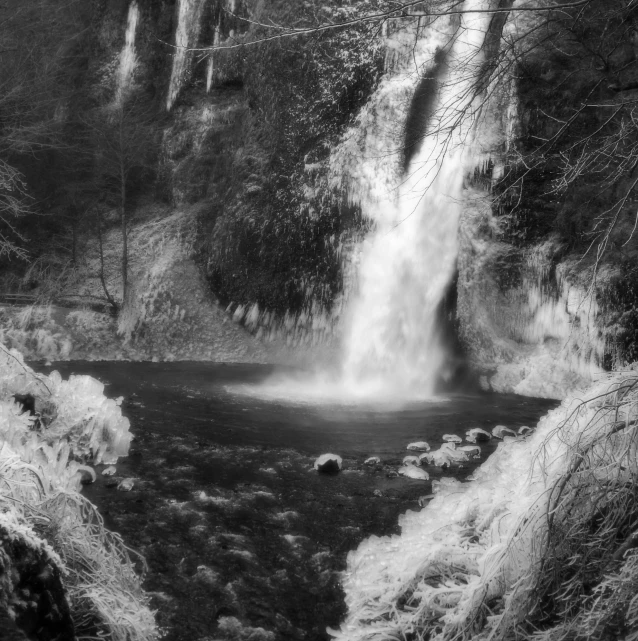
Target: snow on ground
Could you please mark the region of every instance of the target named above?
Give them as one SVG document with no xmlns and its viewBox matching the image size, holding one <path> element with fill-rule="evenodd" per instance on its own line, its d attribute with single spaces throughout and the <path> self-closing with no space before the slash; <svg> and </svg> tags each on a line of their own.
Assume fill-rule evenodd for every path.
<svg viewBox="0 0 638 641">
<path fill-rule="evenodd" d="M 262 362 L 279 360 L 244 328 L 233 322 L 213 295 L 194 259 L 193 250 L 197 216 L 196 209 L 186 208 L 170 212 L 152 206 L 141 210 L 129 233 L 130 273 L 130 291 L 125 309 L 118 319 L 108 313 L 52 306 L 22 307 L 0 304 L 0 343 L 19 350 L 28 360 L 204 360 L 228 362 Z M 62 291 L 56 291 L 57 296 L 73 296 L 93 301 L 105 298 L 99 275 L 100 263 L 97 243 L 93 240 L 82 247 L 80 264 Z M 104 259 L 105 281 L 111 295 L 117 300 L 121 299 L 120 257 L 121 240 L 118 228 L 104 235 Z"/>
</svg>

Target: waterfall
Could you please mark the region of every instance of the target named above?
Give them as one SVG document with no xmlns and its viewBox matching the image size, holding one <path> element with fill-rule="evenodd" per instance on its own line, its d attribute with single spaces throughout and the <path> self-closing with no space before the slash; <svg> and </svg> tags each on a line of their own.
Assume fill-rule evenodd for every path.
<svg viewBox="0 0 638 641">
<path fill-rule="evenodd" d="M 201 16 L 206 0 L 178 0 L 177 15 L 177 27 L 175 33 L 175 47 L 173 55 L 172 69 L 167 98 L 167 111 L 171 109 L 183 85 L 187 79 L 192 56 L 190 49 L 196 46 L 201 28 Z"/>
<path fill-rule="evenodd" d="M 135 50 L 135 43 L 137 26 L 139 19 L 139 8 L 137 2 L 133 0 L 129 6 L 124 46 L 120 55 L 120 60 L 116 80 L 116 103 L 120 104 L 124 98 L 128 89 L 130 88 L 137 63 L 137 58 Z"/>
<path fill-rule="evenodd" d="M 206 92 L 209 93 L 212 87 L 214 75 L 215 66 L 214 65 L 214 53 L 210 53 L 207 62 Z M 213 43 L 213 47 L 219 46 L 220 41 L 220 37 L 219 26 L 216 26 L 214 32 Z"/>
<path fill-rule="evenodd" d="M 475 82 L 482 58 L 481 50 L 491 16 L 481 13 L 465 13 L 459 18 L 440 18 L 419 29 L 411 38 L 402 33 L 400 46 L 410 53 L 400 57 L 395 73 L 383 83 L 371 105 L 360 121 L 358 146 L 352 135 L 334 157 L 335 171 L 343 173 L 351 199 L 360 204 L 364 214 L 374 221 L 375 229 L 359 250 L 357 280 L 344 331 L 343 384 L 355 393 L 373 394 L 381 392 L 432 394 L 446 356 L 438 333 L 437 313 L 456 270 L 457 236 L 464 177 L 475 158 L 472 141 L 474 119 L 471 114 Z M 417 144 L 408 139 L 401 148 L 397 123 L 407 123 L 406 98 L 417 96 L 420 82 L 430 112 L 425 137 Z M 489 8 L 487 0 L 466 0 L 463 8 L 470 11 Z"/>
</svg>

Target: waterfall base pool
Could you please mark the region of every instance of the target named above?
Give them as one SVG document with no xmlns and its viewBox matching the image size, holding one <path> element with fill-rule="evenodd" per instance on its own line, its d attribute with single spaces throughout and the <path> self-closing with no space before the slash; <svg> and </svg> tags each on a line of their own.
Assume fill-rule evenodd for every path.
<svg viewBox="0 0 638 641">
<path fill-rule="evenodd" d="M 326 627 L 337 627 L 345 612 L 339 578 L 347 555 L 365 536 L 396 533 L 398 515 L 408 509 L 419 509 L 419 498 L 431 493 L 431 482 L 392 477 L 411 441 L 426 440 L 436 449 L 447 432 L 462 436 L 472 427 L 535 425 L 539 417 L 557 404 L 553 401 L 512 396 L 448 394 L 442 399 L 401 404 L 305 403 L 260 395 L 258 386 L 281 370 L 269 366 L 191 363 L 68 362 L 37 370 L 89 374 L 107 384 L 106 392 L 110 397 L 124 396 L 123 409 L 131 421 L 135 439 L 129 457 L 118 464 L 116 476 L 136 479 L 132 492 L 115 491 L 111 479 L 98 473 L 98 481 L 84 491 L 99 507 L 108 526 L 121 534 L 128 546 L 141 552 L 149 562 L 144 586 L 150 592 L 159 623 L 169 641 L 203 641 L 207 639 L 300 640 L 327 640 Z M 312 467 L 315 458 L 326 451 L 343 456 L 343 471 L 335 476 L 319 475 Z M 432 480 L 446 475 L 464 479 L 498 444 L 494 441 L 484 445 L 481 461 L 449 470 L 427 467 Z M 370 456 L 379 456 L 383 464 L 368 468 L 363 461 Z"/>
</svg>

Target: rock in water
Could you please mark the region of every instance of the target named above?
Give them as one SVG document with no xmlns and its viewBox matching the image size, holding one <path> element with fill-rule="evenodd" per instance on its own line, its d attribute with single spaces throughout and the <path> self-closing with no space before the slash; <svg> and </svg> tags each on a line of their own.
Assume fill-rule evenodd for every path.
<svg viewBox="0 0 638 641">
<path fill-rule="evenodd" d="M 379 457 L 373 456 L 365 460 L 364 464 L 369 466 L 373 466 L 381 463 L 381 461 Z"/>
<path fill-rule="evenodd" d="M 521 426 L 518 430 L 518 435 L 521 436 L 526 436 L 532 433 L 533 431 L 532 427 L 526 426 Z"/>
<path fill-rule="evenodd" d="M 77 472 L 80 476 L 80 483 L 83 485 L 88 485 L 94 483 L 97 477 L 94 470 L 88 466 L 78 466 L 78 470 Z"/>
<path fill-rule="evenodd" d="M 413 442 L 409 444 L 408 444 L 407 448 L 408 450 L 419 451 L 428 451 L 431 449 L 428 443 L 424 441 L 419 441 L 417 442 Z"/>
<path fill-rule="evenodd" d="M 408 478 L 426 481 L 429 480 L 429 474 L 424 470 L 413 465 L 407 465 L 398 469 L 398 474 L 404 476 Z"/>
<path fill-rule="evenodd" d="M 412 455 L 408 455 L 410 456 L 405 456 L 402 462 L 404 466 L 411 465 L 415 466 L 419 466 L 421 465 L 421 461 L 419 457 Z"/>
<path fill-rule="evenodd" d="M 420 455 L 421 462 L 425 461 L 427 464 L 439 467 L 448 467 L 453 464 L 458 464 L 469 460 L 468 453 L 460 449 L 457 451 L 455 443 L 443 443 L 440 449 L 431 451 L 431 452 Z"/>
<path fill-rule="evenodd" d="M 461 451 L 465 452 L 469 458 L 479 458 L 481 454 L 481 450 L 480 446 L 476 445 L 470 445 L 468 446 L 462 446 L 458 448 Z"/>
<path fill-rule="evenodd" d="M 506 436 L 516 437 L 517 435 L 515 431 L 502 425 L 498 425 L 492 429 L 492 434 L 494 437 L 502 439 Z"/>
<path fill-rule="evenodd" d="M 491 440 L 492 436 L 489 432 L 480 428 L 474 428 L 466 432 L 466 440 L 471 443 L 486 442 Z"/>
<path fill-rule="evenodd" d="M 457 443 L 461 443 L 463 439 L 460 437 L 454 434 L 444 434 L 442 438 L 444 442 Z"/>
<path fill-rule="evenodd" d="M 433 495 L 443 491 L 452 491 L 463 488 L 463 483 L 457 479 L 449 477 L 443 477 L 439 480 L 433 481 L 432 485 L 432 489 Z"/>
<path fill-rule="evenodd" d="M 116 467 L 112 465 L 106 468 L 102 471 L 102 475 L 107 476 L 111 476 L 115 474 L 116 472 Z"/>
<path fill-rule="evenodd" d="M 129 491 L 133 489 L 134 485 L 134 479 L 132 478 L 126 478 L 119 482 L 117 486 L 117 490 L 122 491 Z"/>
<path fill-rule="evenodd" d="M 314 469 L 321 473 L 334 474 L 338 473 L 342 467 L 342 458 L 338 455 L 330 453 L 321 455 L 317 458 L 314 464 Z"/>
</svg>

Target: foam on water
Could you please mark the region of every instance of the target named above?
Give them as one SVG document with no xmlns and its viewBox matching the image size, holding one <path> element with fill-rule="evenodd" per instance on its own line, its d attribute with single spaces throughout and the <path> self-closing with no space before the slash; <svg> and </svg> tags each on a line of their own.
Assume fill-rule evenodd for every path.
<svg viewBox="0 0 638 641">
<path fill-rule="evenodd" d="M 352 388 L 345 387 L 339 378 L 323 373 L 310 374 L 305 373 L 293 378 L 288 374 L 277 374 L 260 385 L 241 384 L 225 386 L 225 390 L 231 394 L 296 405 L 356 406 L 372 410 L 388 411 L 404 409 L 415 404 L 449 402 L 448 397 L 427 393 L 419 394 L 398 386 L 388 386 L 381 388 L 374 383 L 368 384 L 364 383 Z"/>
</svg>

